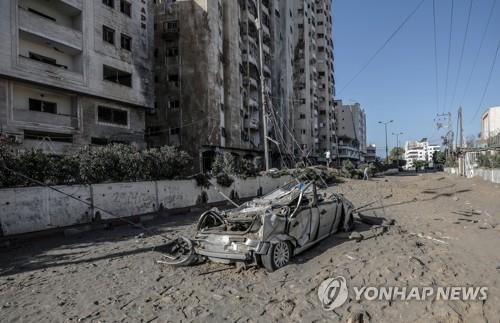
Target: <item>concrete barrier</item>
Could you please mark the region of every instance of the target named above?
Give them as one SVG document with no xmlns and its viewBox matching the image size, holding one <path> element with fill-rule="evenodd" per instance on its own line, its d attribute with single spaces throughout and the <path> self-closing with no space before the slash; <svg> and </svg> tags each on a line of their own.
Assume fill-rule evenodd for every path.
<svg viewBox="0 0 500 323">
<path fill-rule="evenodd" d="M 41 187 L 30 187 L 24 188 L 4 189 L 0 190 L 0 218 L 1 232 L 4 236 L 45 230 L 89 222 L 91 219 L 91 207 L 85 204 L 49 188 Z M 56 186 L 55 188 L 65 193 L 85 201 L 91 203 L 90 186 Z"/>
<path fill-rule="evenodd" d="M 489 181 L 495 183 L 500 183 L 500 169 L 493 169 L 477 168 L 473 168 L 471 174 L 472 172 L 472 177 L 479 177 L 487 181 Z M 458 169 L 459 168 L 444 168 L 445 172 L 451 175 L 457 175 L 459 174 Z"/>
<path fill-rule="evenodd" d="M 59 186 L 55 187 L 63 192 L 86 202 L 86 204 L 46 187 L 36 187 L 0 189 L 0 237 L 65 227 L 77 224 L 84 224 L 100 219 L 106 220 L 150 213 L 163 209 L 180 209 L 192 207 L 201 204 L 222 202 L 226 200 L 217 190 L 230 197 L 232 195 L 242 198 L 251 198 L 256 196 L 261 189 L 263 195 L 292 180 L 290 176 L 274 178 L 263 176 L 263 177 L 243 179 L 237 177 L 231 186 L 226 188 L 217 185 L 215 179 L 210 180 L 212 184 L 209 188 L 199 187 L 194 180 L 115 183 L 97 184 L 91 185 Z"/>
</svg>

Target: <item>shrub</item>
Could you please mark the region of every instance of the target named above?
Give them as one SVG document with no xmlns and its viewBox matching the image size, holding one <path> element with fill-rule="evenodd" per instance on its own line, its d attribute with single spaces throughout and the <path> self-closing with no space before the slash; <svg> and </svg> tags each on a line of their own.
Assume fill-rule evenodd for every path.
<svg viewBox="0 0 500 323">
<path fill-rule="evenodd" d="M 212 165 L 212 174 L 217 175 L 221 173 L 230 174 L 234 174 L 236 171 L 236 165 L 235 161 L 234 156 L 229 153 L 225 153 L 222 155 L 220 155 L 216 157 Z"/>
<path fill-rule="evenodd" d="M 253 161 L 245 159 L 241 160 L 238 166 L 238 170 L 237 171 L 238 175 L 240 175 L 244 178 L 251 177 L 256 177 L 258 174 L 258 170 Z"/>
<path fill-rule="evenodd" d="M 211 178 L 207 175 L 202 173 L 199 173 L 192 177 L 196 180 L 197 186 L 208 188 L 212 185 L 211 184 L 209 180 Z"/>
<path fill-rule="evenodd" d="M 81 149 L 78 156 L 80 167 L 80 174 L 83 181 L 87 183 L 133 181 L 142 179 L 140 175 L 141 167 L 141 155 L 131 146 L 120 144 L 111 144 L 111 145 L 99 147 L 85 147 Z"/>
<path fill-rule="evenodd" d="M 234 180 L 232 177 L 225 173 L 221 173 L 216 176 L 216 183 L 223 187 L 229 187 L 233 184 Z"/>
<path fill-rule="evenodd" d="M 62 156 L 52 156 L 33 150 L 19 154 L 15 154 L 12 148 L 5 144 L 0 144 L 0 165 L 5 164 L 8 168 L 41 182 L 52 185 L 63 184 L 72 184 L 151 180 L 173 179 L 186 176 L 190 170 L 192 159 L 188 154 L 173 147 L 164 147 L 157 149 L 151 149 L 140 152 L 131 146 L 120 144 L 98 147 L 83 147 L 77 154 Z M 34 185 L 34 182 L 7 171 L 0 171 L 0 187 L 5 187 Z"/>
</svg>

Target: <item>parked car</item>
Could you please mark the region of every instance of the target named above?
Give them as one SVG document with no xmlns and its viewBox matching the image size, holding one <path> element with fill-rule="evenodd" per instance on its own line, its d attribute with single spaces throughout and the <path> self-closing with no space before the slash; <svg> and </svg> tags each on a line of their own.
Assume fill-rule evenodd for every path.
<svg viewBox="0 0 500 323">
<path fill-rule="evenodd" d="M 196 257 L 205 257 L 212 261 L 226 263 L 242 262 L 262 264 L 269 272 L 287 265 L 293 257 L 340 230 L 351 231 L 354 223 L 352 212 L 353 206 L 343 195 L 334 193 L 320 193 L 314 181 L 290 183 L 272 192 L 261 198 L 255 199 L 229 211 L 210 210 L 202 214 L 199 220 L 195 237 L 190 241 L 184 241 L 185 248 L 170 258 L 178 264 L 192 264 Z"/>
</svg>

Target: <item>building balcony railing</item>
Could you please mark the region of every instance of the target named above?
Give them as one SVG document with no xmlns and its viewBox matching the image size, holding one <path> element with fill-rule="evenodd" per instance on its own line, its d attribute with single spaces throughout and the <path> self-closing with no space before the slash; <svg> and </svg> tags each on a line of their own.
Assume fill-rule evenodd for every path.
<svg viewBox="0 0 500 323">
<path fill-rule="evenodd" d="M 78 117 L 76 116 L 57 114 L 35 111 L 31 111 L 27 109 L 23 109 L 15 108 L 13 111 L 13 117 L 16 122 L 21 122 L 38 126 L 45 125 L 52 127 L 59 127 L 69 129 L 75 129 L 78 124 Z"/>
</svg>

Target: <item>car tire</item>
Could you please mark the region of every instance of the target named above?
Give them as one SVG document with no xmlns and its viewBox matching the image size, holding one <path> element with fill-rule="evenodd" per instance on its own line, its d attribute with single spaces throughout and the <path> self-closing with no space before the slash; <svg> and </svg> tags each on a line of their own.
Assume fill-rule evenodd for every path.
<svg viewBox="0 0 500 323">
<path fill-rule="evenodd" d="M 272 272 L 287 265 L 290 261 L 293 254 L 292 246 L 291 246 L 290 242 L 286 241 L 279 241 L 279 242 L 271 244 L 267 254 L 261 256 L 262 263 L 268 272 Z"/>
</svg>

